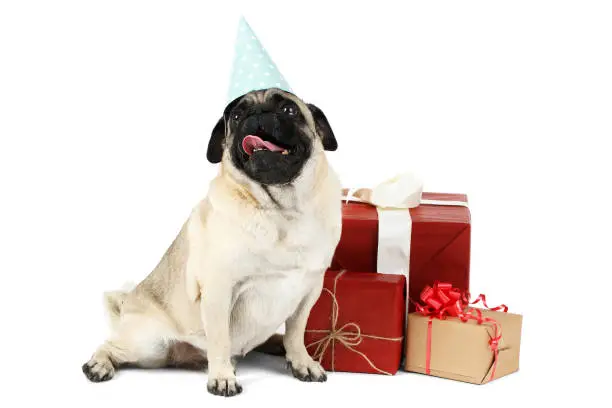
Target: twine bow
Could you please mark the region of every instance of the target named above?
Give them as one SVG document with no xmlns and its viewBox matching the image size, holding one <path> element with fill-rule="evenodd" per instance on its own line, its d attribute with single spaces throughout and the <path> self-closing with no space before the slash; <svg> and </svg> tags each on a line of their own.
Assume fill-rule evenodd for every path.
<svg viewBox="0 0 612 408">
<path fill-rule="evenodd" d="M 508 307 L 504 304 L 494 307 L 488 307 L 485 294 L 480 294 L 474 301 L 470 302 L 470 296 L 468 292 L 462 293 L 458 288 L 453 288 L 450 283 L 442 282 L 436 282 L 432 287 L 428 286 L 423 289 L 421 293 L 420 298 L 424 305 L 413 302 L 418 313 L 429 317 L 428 326 L 426 357 L 426 374 L 430 374 L 432 331 L 432 323 L 433 319 L 438 319 L 443 320 L 450 316 L 458 318 L 463 322 L 470 320 L 474 320 L 479 324 L 489 323 L 493 328 L 493 334 L 490 338 L 489 342 L 489 346 L 494 355 L 494 360 L 491 372 L 491 380 L 494 379 L 498 360 L 499 347 L 499 343 L 502 337 L 501 330 L 501 326 L 495 319 L 483 316 L 481 310 L 469 307 L 469 305 L 474 305 L 482 302 L 485 308 L 492 311 L 499 311 L 508 312 Z"/>
<path fill-rule="evenodd" d="M 368 356 L 354 348 L 361 344 L 364 338 L 398 342 L 402 341 L 404 337 L 385 337 L 366 334 L 363 334 L 359 325 L 353 322 L 347 323 L 338 328 L 339 306 L 336 296 L 337 283 L 339 279 L 346 271 L 342 270 L 335 278 L 333 284 L 333 291 L 323 287 L 323 292 L 328 293 L 332 298 L 331 327 L 327 330 L 305 330 L 309 333 L 326 334 L 322 338 L 307 345 L 306 348 L 316 347 L 312 355 L 320 364 L 328 349 L 331 347 L 331 371 L 335 371 L 335 352 L 336 342 L 340 343 L 347 349 L 361 356 L 370 366 L 373 369 L 379 373 L 387 375 L 394 375 L 379 368 L 372 362 Z"/>
</svg>

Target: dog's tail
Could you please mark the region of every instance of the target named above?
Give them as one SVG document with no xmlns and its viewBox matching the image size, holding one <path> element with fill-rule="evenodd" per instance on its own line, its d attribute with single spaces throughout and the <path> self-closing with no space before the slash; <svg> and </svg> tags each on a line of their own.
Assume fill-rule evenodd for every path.
<svg viewBox="0 0 612 408">
<path fill-rule="evenodd" d="M 123 304 L 133 285 L 131 284 L 125 284 L 123 290 L 104 292 L 104 305 L 110 321 L 112 327 L 116 327 L 119 321 Z"/>
</svg>

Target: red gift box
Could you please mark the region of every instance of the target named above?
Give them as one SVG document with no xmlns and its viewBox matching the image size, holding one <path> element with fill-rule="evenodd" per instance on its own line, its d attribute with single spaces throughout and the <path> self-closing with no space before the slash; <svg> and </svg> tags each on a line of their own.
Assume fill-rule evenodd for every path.
<svg viewBox="0 0 612 408">
<path fill-rule="evenodd" d="M 356 272 L 334 271 L 328 270 L 325 275 L 324 286 L 321 295 L 311 311 L 305 333 L 305 343 L 308 351 L 313 358 L 321 363 L 326 370 L 394 375 L 398 371 L 402 358 L 405 305 L 405 277 L 401 275 L 391 275 Z"/>
<path fill-rule="evenodd" d="M 401 211 L 409 211 L 412 222 L 410 253 L 410 260 L 406 260 L 409 278 L 408 285 L 410 299 L 418 299 L 420 292 L 432 281 L 446 281 L 461 290 L 469 290 L 470 256 L 470 239 L 471 235 L 470 214 L 468 206 L 426 204 L 427 200 L 467 202 L 467 196 L 462 194 L 422 193 L 423 202 L 419 206 Z M 330 268 L 366 271 L 377 271 L 377 266 L 379 231 L 379 217 L 377 208 L 370 204 L 355 202 L 344 202 L 342 209 L 342 234 Z M 410 304 L 410 311 L 414 311 L 414 307 Z"/>
</svg>

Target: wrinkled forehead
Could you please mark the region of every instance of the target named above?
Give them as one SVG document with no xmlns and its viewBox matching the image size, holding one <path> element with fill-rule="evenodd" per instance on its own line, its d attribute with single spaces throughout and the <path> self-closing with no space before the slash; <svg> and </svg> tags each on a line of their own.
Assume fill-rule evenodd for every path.
<svg viewBox="0 0 612 408">
<path fill-rule="evenodd" d="M 297 103 L 302 102 L 296 96 L 290 93 L 277 88 L 272 88 L 268 89 L 255 91 L 249 93 L 244 96 L 243 101 L 252 104 L 280 103 L 289 100 Z"/>
<path fill-rule="evenodd" d="M 253 91 L 234 101 L 227 107 L 226 112 L 227 113 L 236 108 L 243 110 L 256 106 L 260 106 L 265 105 L 271 108 L 273 108 L 289 101 L 294 103 L 303 111 L 305 107 L 304 103 L 299 98 L 292 94 L 282 90 L 274 88 L 269 89 Z"/>
</svg>

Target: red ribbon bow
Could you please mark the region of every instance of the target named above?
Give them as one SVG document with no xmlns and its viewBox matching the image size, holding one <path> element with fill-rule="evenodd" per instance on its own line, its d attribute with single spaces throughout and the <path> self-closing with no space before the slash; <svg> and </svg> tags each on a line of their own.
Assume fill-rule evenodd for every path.
<svg viewBox="0 0 612 408">
<path fill-rule="evenodd" d="M 429 286 L 425 287 L 421 293 L 420 298 L 424 305 L 415 303 L 416 311 L 425 316 L 429 316 L 427 341 L 426 360 L 426 373 L 430 374 L 432 331 L 432 322 L 434 318 L 443 320 L 450 316 L 458 318 L 462 321 L 474 320 L 479 324 L 490 323 L 494 329 L 494 333 L 489 341 L 489 345 L 494 354 L 494 360 L 491 372 L 491 380 L 494 379 L 498 359 L 499 347 L 499 342 L 501 339 L 501 326 L 495 319 L 487 317 L 483 317 L 482 312 L 478 309 L 468 307 L 481 302 L 485 308 L 492 311 L 499 311 L 508 312 L 508 307 L 504 304 L 494 307 L 489 307 L 486 302 L 486 296 L 482 293 L 471 303 L 469 293 L 463 293 L 457 288 L 452 287 L 452 284 L 444 282 L 435 282 L 433 287 Z"/>
<path fill-rule="evenodd" d="M 453 288 L 450 283 L 436 282 L 433 287 L 427 286 L 422 290 L 420 297 L 425 306 L 416 303 L 416 310 L 425 316 L 429 316 L 433 318 L 444 319 L 448 316 L 461 317 L 467 304 L 459 289 Z"/>
</svg>

